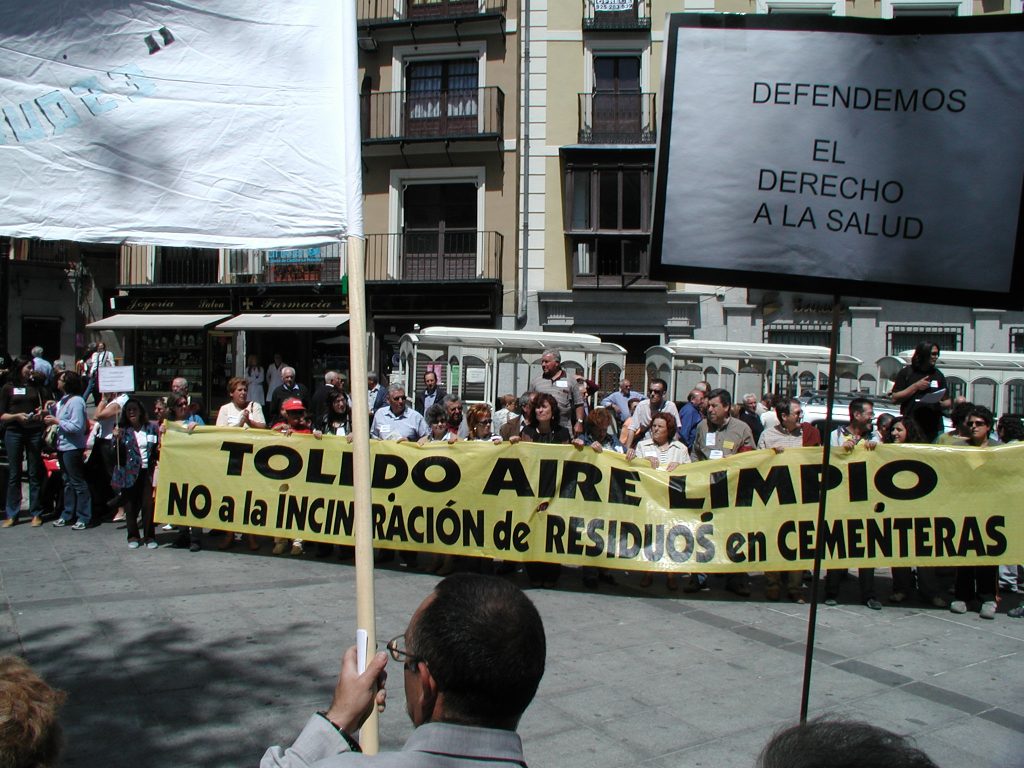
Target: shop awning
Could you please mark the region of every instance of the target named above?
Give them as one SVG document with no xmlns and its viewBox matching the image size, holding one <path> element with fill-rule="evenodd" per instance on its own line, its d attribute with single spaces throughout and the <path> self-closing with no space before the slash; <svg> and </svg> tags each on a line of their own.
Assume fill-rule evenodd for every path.
<svg viewBox="0 0 1024 768">
<path fill-rule="evenodd" d="M 216 325 L 218 330 L 334 330 L 347 323 L 350 315 L 341 313 L 324 313 L 320 314 L 304 313 L 242 313 Z"/>
<path fill-rule="evenodd" d="M 167 314 L 145 313 L 121 313 L 87 324 L 87 328 L 91 330 L 162 329 L 168 328 L 200 329 L 229 317 L 225 314 Z"/>
</svg>

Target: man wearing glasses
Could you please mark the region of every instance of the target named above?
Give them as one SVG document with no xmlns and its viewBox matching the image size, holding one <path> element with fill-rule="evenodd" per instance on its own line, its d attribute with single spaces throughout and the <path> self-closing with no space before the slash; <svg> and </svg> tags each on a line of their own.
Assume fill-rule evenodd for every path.
<svg viewBox="0 0 1024 768">
<path fill-rule="evenodd" d="M 648 388 L 649 399 L 639 402 L 634 411 L 631 424 L 627 432 L 628 440 L 626 445 L 628 458 L 632 459 L 634 455 L 633 449 L 638 442 L 645 437 L 650 427 L 652 417 L 656 414 L 664 412 L 672 415 L 677 425 L 681 422 L 678 410 L 675 404 L 666 398 L 667 384 L 663 379 L 655 378 L 650 380 Z"/>
<path fill-rule="evenodd" d="M 401 385 L 393 384 L 388 389 L 387 395 L 388 407 L 382 408 L 375 413 L 371 428 L 371 435 L 377 439 L 401 441 L 416 441 L 428 435 L 429 429 L 422 415 L 408 406 L 405 391 Z"/>
<path fill-rule="evenodd" d="M 536 608 L 517 586 L 496 577 L 473 574 L 458 574 L 442 580 L 414 613 L 405 632 L 387 643 L 390 656 L 402 665 L 407 711 L 415 729 L 400 752 L 356 757 L 359 747 L 351 735 L 361 727 L 375 705 L 382 711 L 385 703 L 385 668 L 389 655 L 382 652 L 368 660 L 365 673 L 357 674 L 355 646 L 346 651 L 330 708 L 311 717 L 293 745 L 286 750 L 276 746 L 266 750 L 260 768 L 297 768 L 311 765 L 340 767 L 354 765 L 400 768 L 419 766 L 454 768 L 485 765 L 526 767 L 520 738 L 515 731 L 543 676 L 546 652 L 544 628 Z"/>
</svg>

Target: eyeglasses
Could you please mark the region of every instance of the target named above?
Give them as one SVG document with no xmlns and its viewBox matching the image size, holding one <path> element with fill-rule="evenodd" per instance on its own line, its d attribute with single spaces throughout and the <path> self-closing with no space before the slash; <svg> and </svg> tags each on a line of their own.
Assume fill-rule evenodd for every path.
<svg viewBox="0 0 1024 768">
<path fill-rule="evenodd" d="M 966 425 L 970 428 L 988 427 L 987 423 L 983 421 L 968 421 Z"/>
<path fill-rule="evenodd" d="M 487 425 L 492 424 L 492 419 L 482 419 L 477 422 L 478 425 Z"/>
<path fill-rule="evenodd" d="M 411 654 L 407 651 L 401 648 L 399 644 L 405 644 L 405 634 L 403 633 L 393 638 L 387 642 L 386 647 L 392 657 L 396 661 L 401 662 L 406 670 L 411 672 L 415 672 L 419 663 L 424 662 L 425 664 L 425 659 Z"/>
<path fill-rule="evenodd" d="M 407 397 L 406 395 L 393 395 L 391 400 L 400 401 L 404 401 L 408 398 Z"/>
<path fill-rule="evenodd" d="M 652 395 L 658 394 L 659 395 L 664 394 L 665 390 L 659 389 L 650 389 L 649 388 L 648 393 Z"/>
</svg>

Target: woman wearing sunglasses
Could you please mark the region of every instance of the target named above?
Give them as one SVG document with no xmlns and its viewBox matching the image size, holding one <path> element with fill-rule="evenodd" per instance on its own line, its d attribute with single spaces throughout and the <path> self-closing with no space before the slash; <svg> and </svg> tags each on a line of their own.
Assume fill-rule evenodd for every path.
<svg viewBox="0 0 1024 768">
<path fill-rule="evenodd" d="M 994 620 L 997 608 L 996 597 L 998 589 L 998 565 L 974 565 L 956 567 L 956 575 L 954 599 L 950 606 L 950 611 L 957 614 L 967 613 L 969 604 L 977 600 L 980 604 L 979 617 Z M 974 406 L 967 414 L 964 423 L 969 446 L 983 448 L 989 446 L 990 435 L 994 420 L 991 411 L 983 406 Z"/>
</svg>

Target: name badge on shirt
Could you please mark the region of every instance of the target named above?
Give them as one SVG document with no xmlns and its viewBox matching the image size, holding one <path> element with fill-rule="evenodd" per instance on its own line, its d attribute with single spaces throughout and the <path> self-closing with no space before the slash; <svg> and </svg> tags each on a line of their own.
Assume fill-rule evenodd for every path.
<svg viewBox="0 0 1024 768">
<path fill-rule="evenodd" d="M 933 379 L 929 381 L 929 386 L 934 389 L 939 387 L 939 381 L 934 379 Z"/>
<path fill-rule="evenodd" d="M 555 386 L 561 388 L 567 388 L 568 386 L 568 381 L 564 380 L 565 379 L 561 379 L 554 382 Z"/>
<path fill-rule="evenodd" d="M 709 458 L 713 460 L 720 459 L 724 457 L 723 451 L 715 449 L 709 452 Z"/>
<path fill-rule="evenodd" d="M 392 430 L 391 426 L 386 424 L 382 424 L 378 427 L 382 435 L 389 435 Z"/>
<path fill-rule="evenodd" d="M 13 387 L 13 395 L 21 395 L 23 396 L 27 394 L 27 391 L 25 387 Z"/>
<path fill-rule="evenodd" d="M 715 433 L 710 433 L 710 432 L 706 434 L 705 443 L 706 447 L 714 447 L 716 444 L 716 437 Z"/>
<path fill-rule="evenodd" d="M 345 436 L 346 434 L 345 427 L 341 426 L 339 426 L 336 430 L 336 435 L 341 436 Z"/>
</svg>

